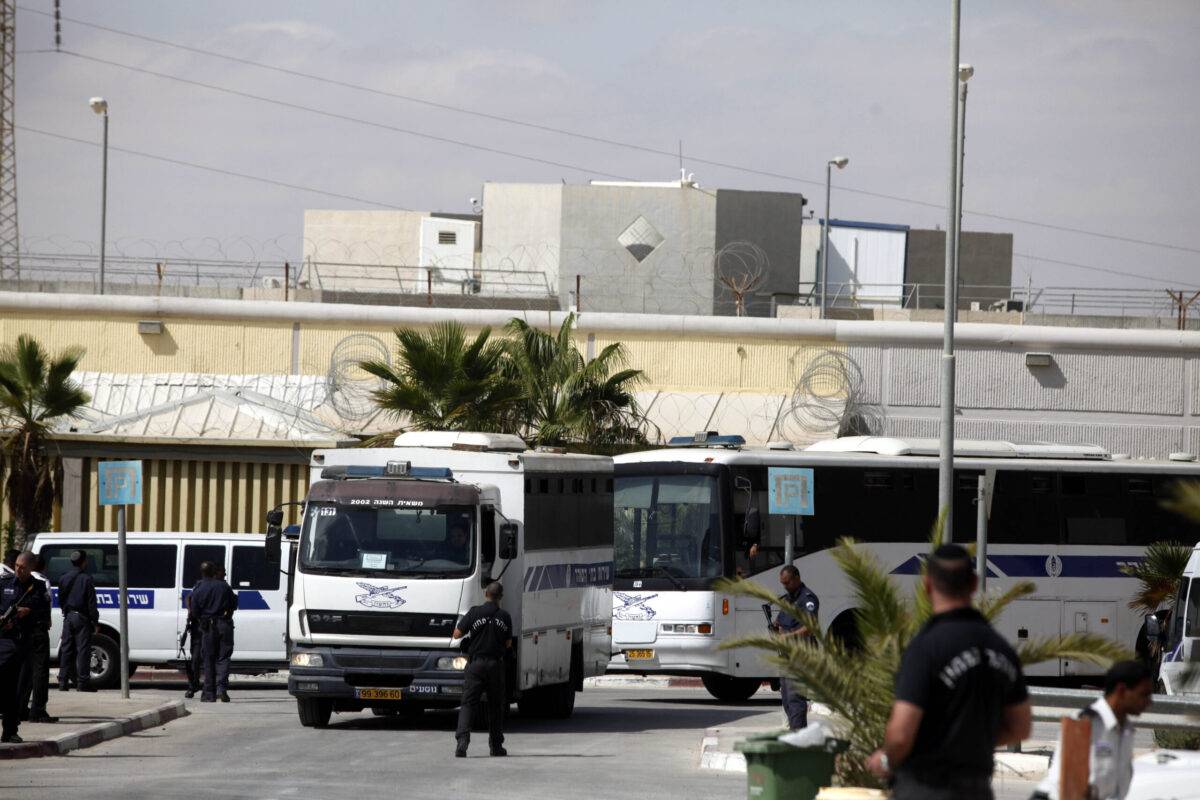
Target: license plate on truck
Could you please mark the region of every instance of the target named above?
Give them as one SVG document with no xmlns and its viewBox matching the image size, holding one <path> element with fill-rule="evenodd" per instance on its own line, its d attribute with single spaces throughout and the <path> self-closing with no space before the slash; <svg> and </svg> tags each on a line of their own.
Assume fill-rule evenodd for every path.
<svg viewBox="0 0 1200 800">
<path fill-rule="evenodd" d="M 631 650 L 626 650 L 625 653 L 627 661 L 638 660 L 652 660 L 654 657 L 654 649 L 633 649 Z"/>
<path fill-rule="evenodd" d="M 370 700 L 387 700 L 398 701 L 403 699 L 402 689 L 376 688 L 356 688 L 355 695 L 357 699 Z"/>
</svg>

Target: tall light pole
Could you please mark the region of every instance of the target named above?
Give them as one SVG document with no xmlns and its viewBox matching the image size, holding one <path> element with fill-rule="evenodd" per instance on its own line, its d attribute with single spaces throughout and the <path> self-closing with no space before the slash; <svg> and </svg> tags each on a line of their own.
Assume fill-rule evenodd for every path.
<svg viewBox="0 0 1200 800">
<path fill-rule="evenodd" d="M 89 104 L 93 112 L 103 117 L 102 173 L 101 220 L 100 244 L 99 279 L 99 294 L 103 295 L 105 291 L 105 255 L 106 221 L 107 169 L 108 137 L 108 103 L 103 97 L 94 97 L 90 99 Z"/>
<path fill-rule="evenodd" d="M 821 252 L 822 256 L 821 281 L 820 318 L 825 319 L 827 315 L 828 267 L 828 236 L 830 217 L 831 171 L 834 166 L 842 170 L 848 163 L 848 157 L 839 156 L 827 162 L 827 172 L 824 223 L 822 227 L 822 237 Z"/>
<path fill-rule="evenodd" d="M 941 364 L 941 423 L 939 449 L 939 477 L 938 512 L 945 515 L 944 541 L 953 540 L 955 372 L 954 334 L 956 287 L 955 260 L 955 227 L 957 218 L 958 184 L 958 154 L 959 50 L 961 0 L 951 0 L 952 19 L 951 42 L 950 144 L 949 163 L 949 196 L 945 256 L 944 291 L 944 323 L 943 352 Z"/>
<path fill-rule="evenodd" d="M 974 67 L 969 64 L 960 64 L 958 69 L 959 87 L 957 156 L 958 182 L 956 204 L 957 208 L 954 231 L 954 252 L 955 290 L 954 304 L 956 319 L 958 308 L 958 289 L 960 273 L 960 250 L 963 209 L 962 199 L 964 180 L 965 136 L 966 109 L 968 85 L 967 83 L 974 73 Z"/>
</svg>

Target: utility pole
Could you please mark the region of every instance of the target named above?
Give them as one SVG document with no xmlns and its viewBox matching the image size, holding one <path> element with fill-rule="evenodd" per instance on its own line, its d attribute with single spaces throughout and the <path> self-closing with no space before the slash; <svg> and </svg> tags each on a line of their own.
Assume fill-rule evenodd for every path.
<svg viewBox="0 0 1200 800">
<path fill-rule="evenodd" d="M 15 84 L 15 28 L 16 0 L 0 0 L 0 279 L 20 279 L 18 218 L 14 118 Z"/>
</svg>

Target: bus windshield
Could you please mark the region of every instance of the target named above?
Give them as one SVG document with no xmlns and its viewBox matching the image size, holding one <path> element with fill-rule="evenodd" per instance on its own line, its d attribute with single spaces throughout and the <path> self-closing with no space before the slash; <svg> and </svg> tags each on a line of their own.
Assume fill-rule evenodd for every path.
<svg viewBox="0 0 1200 800">
<path fill-rule="evenodd" d="M 718 484 L 715 476 L 704 475 L 618 476 L 615 491 L 614 572 L 616 578 L 665 578 L 668 582 L 679 583 L 681 579 L 710 579 L 722 575 L 719 515 Z"/>
<path fill-rule="evenodd" d="M 474 563 L 473 509 L 468 506 L 440 506 L 428 508 L 365 507 L 310 503 L 307 508 L 300 546 L 300 566 L 304 571 L 334 574 L 408 575 L 430 577 L 462 577 L 470 574 Z"/>
</svg>

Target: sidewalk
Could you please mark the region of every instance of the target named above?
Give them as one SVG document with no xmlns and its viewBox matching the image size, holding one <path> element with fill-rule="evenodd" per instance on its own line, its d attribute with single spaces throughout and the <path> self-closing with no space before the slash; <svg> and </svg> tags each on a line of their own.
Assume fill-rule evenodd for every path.
<svg viewBox="0 0 1200 800">
<path fill-rule="evenodd" d="M 111 739 L 156 727 L 188 714 L 182 699 L 164 703 L 160 695 L 154 696 L 132 691 L 129 700 L 122 699 L 119 691 L 107 690 L 94 693 L 59 692 L 52 681 L 48 706 L 49 713 L 59 718 L 57 723 L 20 723 L 19 736 L 25 741 L 20 744 L 0 744 L 0 760 L 57 755 L 92 746 Z"/>
</svg>

